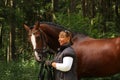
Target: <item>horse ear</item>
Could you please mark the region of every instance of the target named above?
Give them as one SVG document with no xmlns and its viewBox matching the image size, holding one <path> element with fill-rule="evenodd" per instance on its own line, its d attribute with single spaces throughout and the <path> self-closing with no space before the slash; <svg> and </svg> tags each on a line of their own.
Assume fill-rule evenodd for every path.
<svg viewBox="0 0 120 80">
<path fill-rule="evenodd" d="M 25 24 L 24 23 L 24 27 L 26 31 L 29 31 L 31 29 Z"/>
<path fill-rule="evenodd" d="M 38 29 L 40 24 L 40 22 L 38 21 L 36 21 L 35 26 L 36 29 Z"/>
</svg>

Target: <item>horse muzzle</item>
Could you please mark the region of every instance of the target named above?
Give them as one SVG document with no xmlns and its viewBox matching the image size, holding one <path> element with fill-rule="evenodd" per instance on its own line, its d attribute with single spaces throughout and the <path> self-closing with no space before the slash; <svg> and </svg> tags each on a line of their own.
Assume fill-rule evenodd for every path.
<svg viewBox="0 0 120 80">
<path fill-rule="evenodd" d="M 46 56 L 48 56 L 45 54 L 49 51 L 45 50 L 42 50 L 36 49 L 34 50 L 34 54 L 36 61 L 41 62 L 43 62 L 44 61 Z"/>
<path fill-rule="evenodd" d="M 38 52 L 35 51 L 34 54 L 36 61 L 41 62 L 42 60 L 42 56 L 39 55 Z"/>
</svg>

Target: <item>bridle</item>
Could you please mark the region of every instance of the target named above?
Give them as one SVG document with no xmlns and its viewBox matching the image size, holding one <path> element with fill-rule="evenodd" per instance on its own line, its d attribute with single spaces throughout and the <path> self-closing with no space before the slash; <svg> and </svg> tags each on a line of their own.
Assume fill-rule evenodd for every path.
<svg viewBox="0 0 120 80">
<path fill-rule="evenodd" d="M 36 51 L 41 59 L 41 61 L 45 59 L 42 59 L 47 57 L 47 53 L 53 53 L 53 54 L 57 52 L 55 51 L 54 50 L 50 48 L 48 44 L 49 44 L 48 41 L 47 35 L 39 28 L 39 30 L 38 30 L 40 33 L 39 40 L 40 38 L 42 42 L 41 45 L 42 43 L 42 48 L 41 49 L 39 48 L 34 49 L 34 51 Z"/>
<path fill-rule="evenodd" d="M 40 44 L 42 45 L 42 48 L 37 48 L 33 50 L 37 52 L 39 57 L 41 60 L 38 62 L 41 62 L 40 72 L 39 73 L 39 78 L 38 76 L 39 80 L 44 80 L 43 74 L 44 76 L 45 74 L 45 70 L 48 70 L 46 71 L 50 74 L 47 74 L 47 78 L 50 78 L 50 80 L 53 80 L 54 76 L 53 78 L 52 68 L 48 66 L 43 65 L 45 64 L 45 60 L 46 60 L 48 56 L 47 57 L 47 53 L 57 53 L 52 49 L 50 48 L 48 44 L 49 44 L 48 41 L 47 35 L 39 28 L 39 30 L 38 30 L 40 33 L 39 40 L 40 38 L 41 42 Z M 34 32 L 33 31 L 33 33 L 34 33 Z M 48 71 L 49 71 L 50 72 L 48 72 Z"/>
<path fill-rule="evenodd" d="M 37 48 L 33 50 L 36 51 L 39 53 L 45 53 L 47 50 L 47 45 L 48 47 L 47 43 L 47 39 L 46 36 L 45 36 L 43 31 L 41 29 L 37 30 L 40 31 L 40 35 L 39 39 L 43 40 L 42 41 L 42 43 L 41 43 L 43 47 L 42 48 L 42 49 Z"/>
</svg>

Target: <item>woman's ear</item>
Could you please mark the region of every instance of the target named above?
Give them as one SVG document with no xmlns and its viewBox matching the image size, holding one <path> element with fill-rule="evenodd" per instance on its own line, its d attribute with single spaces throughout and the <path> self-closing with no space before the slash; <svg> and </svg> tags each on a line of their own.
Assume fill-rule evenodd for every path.
<svg viewBox="0 0 120 80">
<path fill-rule="evenodd" d="M 68 38 L 68 42 L 71 42 L 71 38 L 69 36 Z"/>
</svg>

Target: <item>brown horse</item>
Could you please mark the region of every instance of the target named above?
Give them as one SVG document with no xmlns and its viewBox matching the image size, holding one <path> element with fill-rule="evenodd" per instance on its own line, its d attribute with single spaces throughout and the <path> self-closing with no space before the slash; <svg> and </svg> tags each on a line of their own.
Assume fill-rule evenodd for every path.
<svg viewBox="0 0 120 80">
<path fill-rule="evenodd" d="M 103 77 L 112 75 L 120 72 L 120 37 L 116 38 L 106 39 L 87 39 L 83 41 L 79 40 L 79 35 L 78 35 L 73 38 L 73 43 L 72 47 L 73 47 L 76 53 L 78 60 L 78 73 L 79 77 L 89 76 L 98 77 Z"/>
<path fill-rule="evenodd" d="M 72 46 L 74 49 L 76 53 L 77 59 L 77 67 L 78 78 L 85 77 L 103 77 L 112 75 L 120 72 L 120 38 L 103 39 L 94 39 L 87 37 L 79 35 L 77 35 L 73 37 L 72 42 L 73 40 L 73 44 Z M 24 25 L 27 31 L 29 31 L 30 37 L 31 37 L 31 41 L 33 45 L 33 47 L 35 51 L 35 56 L 38 61 L 42 61 L 41 60 L 46 51 L 50 51 L 52 52 L 56 51 L 59 46 L 58 41 L 58 35 L 61 30 L 63 30 L 64 29 L 60 27 L 56 27 L 56 25 L 48 23 L 36 23 L 33 28 L 34 29 L 30 29 L 27 25 Z M 38 54 L 42 55 L 40 56 L 40 58 Z"/>
</svg>

